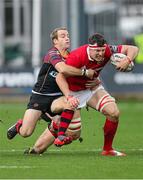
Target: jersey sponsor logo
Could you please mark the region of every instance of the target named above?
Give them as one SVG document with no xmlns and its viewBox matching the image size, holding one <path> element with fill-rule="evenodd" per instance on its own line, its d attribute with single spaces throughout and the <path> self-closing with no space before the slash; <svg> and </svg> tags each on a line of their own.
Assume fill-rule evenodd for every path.
<svg viewBox="0 0 143 180">
<path fill-rule="evenodd" d="M 56 53 L 59 55 L 60 55 L 60 52 L 57 51 Z"/>
<path fill-rule="evenodd" d="M 39 106 L 39 104 L 38 103 L 34 103 L 33 106 L 34 108 L 35 106 L 35 108 Z"/>
<path fill-rule="evenodd" d="M 51 76 L 55 78 L 58 73 L 59 72 L 53 71 L 52 71 L 48 74 Z"/>
</svg>

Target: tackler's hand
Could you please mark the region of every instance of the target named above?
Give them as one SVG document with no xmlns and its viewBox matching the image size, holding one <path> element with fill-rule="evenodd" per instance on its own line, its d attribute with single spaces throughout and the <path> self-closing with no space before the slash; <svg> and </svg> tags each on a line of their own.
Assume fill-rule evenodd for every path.
<svg viewBox="0 0 143 180">
<path fill-rule="evenodd" d="M 101 82 L 99 78 L 95 78 L 92 80 L 88 80 L 86 84 L 85 83 L 86 88 L 90 88 L 89 89 L 96 87 L 100 84 L 101 84 Z"/>
<path fill-rule="evenodd" d="M 83 68 L 82 71 L 82 76 L 88 77 L 89 79 L 93 79 L 95 74 L 95 71 L 93 69 L 89 69 Z"/>
<path fill-rule="evenodd" d="M 74 109 L 78 107 L 79 103 L 79 99 L 71 95 L 68 95 L 67 100 L 67 101 L 70 106 L 70 107 Z"/>
</svg>

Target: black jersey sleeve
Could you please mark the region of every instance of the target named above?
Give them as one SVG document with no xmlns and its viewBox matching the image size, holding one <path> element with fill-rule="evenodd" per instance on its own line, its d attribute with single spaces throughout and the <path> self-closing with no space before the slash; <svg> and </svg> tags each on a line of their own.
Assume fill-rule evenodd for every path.
<svg viewBox="0 0 143 180">
<path fill-rule="evenodd" d="M 56 48 L 53 48 L 49 50 L 47 54 L 44 58 L 44 63 L 49 63 L 53 65 L 55 68 L 55 65 L 59 62 L 63 62 L 64 61 L 60 53 Z"/>
</svg>

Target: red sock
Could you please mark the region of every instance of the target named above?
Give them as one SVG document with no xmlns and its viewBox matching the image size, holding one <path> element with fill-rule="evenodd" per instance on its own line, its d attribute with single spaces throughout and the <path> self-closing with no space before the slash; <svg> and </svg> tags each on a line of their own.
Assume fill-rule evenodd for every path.
<svg viewBox="0 0 143 180">
<path fill-rule="evenodd" d="M 114 122 L 108 119 L 106 119 L 106 121 L 103 130 L 104 128 L 104 145 L 103 150 L 108 150 L 106 151 L 114 149 L 112 147 L 113 140 L 117 130 L 118 124 L 118 120 L 116 123 L 114 120 Z"/>
<path fill-rule="evenodd" d="M 66 109 L 62 112 L 61 116 L 61 120 L 59 125 L 59 129 L 58 136 L 63 135 L 65 135 L 65 133 L 73 117 L 74 112 L 75 111 Z"/>
<path fill-rule="evenodd" d="M 22 125 L 23 121 L 24 120 L 20 119 L 17 121 L 16 128 L 17 132 L 19 133 L 20 128 Z"/>
<path fill-rule="evenodd" d="M 54 137 L 57 138 L 58 129 L 58 125 L 53 121 L 51 123 L 53 124 L 49 126 L 49 130 Z"/>
</svg>

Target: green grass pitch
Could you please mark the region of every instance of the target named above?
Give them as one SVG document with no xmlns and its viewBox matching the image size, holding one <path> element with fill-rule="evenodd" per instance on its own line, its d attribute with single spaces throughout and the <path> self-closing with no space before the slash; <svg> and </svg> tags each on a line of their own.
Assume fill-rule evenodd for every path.
<svg viewBox="0 0 143 180">
<path fill-rule="evenodd" d="M 0 104 L 0 119 L 3 120 L 3 123 L 0 122 L 0 179 L 64 179 L 139 179 L 143 179 L 143 102 L 120 102 L 118 103 L 121 114 L 120 122 L 117 134 L 114 142 L 114 146 L 117 150 L 124 151 L 128 155 L 125 157 L 103 157 L 100 155 L 103 143 L 103 134 L 102 129 L 105 119 L 103 115 L 91 109 L 87 112 L 84 108 L 82 111 L 82 131 L 83 143 L 76 141 L 69 145 L 59 149 L 53 146 L 48 149 L 42 156 L 32 155 L 24 155 L 23 152 L 26 148 L 32 146 L 35 141 L 42 131 L 46 128 L 47 124 L 43 121 L 40 121 L 37 125 L 36 129 L 31 137 L 25 139 L 17 135 L 13 140 L 7 140 L 6 133 L 8 127 L 14 123 L 17 119 L 22 117 L 25 110 L 26 104 Z"/>
</svg>

